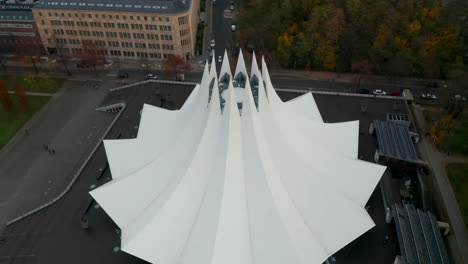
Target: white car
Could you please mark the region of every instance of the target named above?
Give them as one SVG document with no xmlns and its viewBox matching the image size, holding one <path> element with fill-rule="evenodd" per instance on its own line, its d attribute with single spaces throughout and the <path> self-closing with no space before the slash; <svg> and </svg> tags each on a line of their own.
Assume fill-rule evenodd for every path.
<svg viewBox="0 0 468 264">
<path fill-rule="evenodd" d="M 158 79 L 158 77 L 154 74 L 147 74 L 146 77 L 146 79 Z"/>
<path fill-rule="evenodd" d="M 232 32 L 235 32 L 236 30 L 236 25 L 234 24 L 232 24 L 231 27 Z"/>
<path fill-rule="evenodd" d="M 429 99 L 433 100 L 437 99 L 436 95 L 428 93 L 425 93 L 421 95 L 421 98 L 425 99 Z"/>
<path fill-rule="evenodd" d="M 213 38 L 210 43 L 210 44 L 212 48 L 215 47 L 215 41 Z"/>
<path fill-rule="evenodd" d="M 221 63 L 222 61 L 222 56 L 218 56 L 218 62 Z"/>
<path fill-rule="evenodd" d="M 386 95 L 386 92 L 382 90 L 378 89 L 377 89 L 372 92 L 374 96 L 375 95 Z"/>
<path fill-rule="evenodd" d="M 230 10 L 233 11 L 234 9 L 234 5 L 230 5 Z"/>
</svg>

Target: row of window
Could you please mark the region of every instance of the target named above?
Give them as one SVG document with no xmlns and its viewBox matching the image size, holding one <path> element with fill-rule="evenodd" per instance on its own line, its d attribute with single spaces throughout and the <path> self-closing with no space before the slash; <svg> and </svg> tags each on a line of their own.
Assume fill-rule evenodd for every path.
<svg viewBox="0 0 468 264">
<path fill-rule="evenodd" d="M 104 31 L 99 31 L 69 30 L 57 29 L 53 29 L 53 33 L 60 35 L 64 35 L 62 34 L 77 36 L 75 35 L 85 36 L 104 37 Z M 118 36 L 121 38 L 126 38 L 141 39 L 145 39 L 145 34 L 141 33 L 135 33 L 119 32 L 119 34 L 116 32 L 110 32 L 106 31 L 105 36 L 109 38 L 117 38 Z M 157 34 L 146 34 L 146 39 L 157 40 L 161 39 L 162 40 L 173 41 L 172 35 L 165 35 L 161 34 L 161 37 Z M 47 35 L 49 30 L 44 29 L 44 33 Z"/>
<path fill-rule="evenodd" d="M 184 25 L 188 23 L 188 16 L 183 16 L 185 17 L 179 17 L 178 20 L 179 25 Z"/>
<path fill-rule="evenodd" d="M 162 58 L 167 59 L 170 55 L 174 55 L 173 54 L 159 53 L 155 53 L 135 52 L 131 51 L 109 50 L 98 50 L 95 52 L 99 55 L 104 55 L 121 56 L 130 57 L 153 58 L 160 59 Z M 63 48 L 59 47 L 58 49 L 57 47 L 58 52 L 64 54 L 69 54 L 71 53 L 77 55 L 81 55 L 86 50 L 79 48 Z"/>
<path fill-rule="evenodd" d="M 110 41 L 96 40 L 94 43 L 99 46 L 120 47 L 120 46 L 124 48 L 135 48 L 146 49 L 147 47 L 146 43 L 119 42 L 115 41 Z M 159 49 L 168 50 L 174 50 L 174 46 L 173 45 L 165 44 L 159 45 L 161 44 L 154 44 L 150 43 L 152 44 L 148 44 L 148 48 L 151 49 Z M 65 39 L 57 38 L 56 41 L 57 44 L 65 44 L 80 45 L 80 40 L 78 39 Z M 94 42 L 91 40 L 82 40 L 82 45 L 91 44 Z M 48 39 L 48 43 L 52 45 L 52 39 Z"/>
<path fill-rule="evenodd" d="M 181 37 L 185 36 L 189 34 L 189 30 L 187 29 L 182 30 L 180 31 L 180 35 Z"/>
<path fill-rule="evenodd" d="M 101 14 L 99 17 L 99 14 L 89 14 L 81 13 L 81 18 L 97 18 L 101 17 L 103 19 L 114 19 L 121 20 L 119 19 L 127 20 L 127 16 L 125 15 L 111 15 Z M 60 13 L 60 14 L 56 12 L 53 13 L 49 12 L 47 13 L 48 17 L 72 17 L 72 16 L 76 17 L 76 18 L 80 17 L 80 14 L 76 13 L 75 12 L 73 16 L 72 14 L 73 13 Z M 152 21 L 156 21 L 156 17 L 139 16 L 135 16 L 135 20 L 134 16 L 128 16 L 129 20 L 134 20 Z M 165 21 L 166 22 L 170 22 L 170 18 L 168 17 L 162 18 L 164 17 L 158 17 L 157 20 L 161 22 Z M 182 17 L 183 21 L 187 24 L 187 17 Z M 39 12 L 39 16 L 44 16 L 42 12 Z M 180 18 L 179 18 L 179 25 L 181 22 Z"/>
<path fill-rule="evenodd" d="M 106 28 L 115 28 L 116 24 L 115 23 L 107 22 L 103 22 L 101 25 L 101 22 L 94 22 L 80 21 L 76 21 L 76 25 L 80 27 L 102 27 L 102 25 Z M 117 28 L 124 29 L 138 29 L 143 30 L 143 24 L 135 24 L 117 23 Z M 74 21 L 69 21 L 51 20 L 51 25 L 59 26 L 63 25 L 72 27 L 76 26 Z M 159 30 L 162 31 L 172 31 L 172 28 L 169 24 L 168 26 L 164 25 L 159 25 Z M 150 25 L 146 24 L 144 25 L 146 30 L 158 30 L 158 26 L 156 25 Z M 41 19 L 41 24 L 45 26 L 45 21 Z"/>
<path fill-rule="evenodd" d="M 30 24 L 0 24 L 0 28 L 20 28 L 31 29 L 32 27 L 32 25 Z"/>
</svg>

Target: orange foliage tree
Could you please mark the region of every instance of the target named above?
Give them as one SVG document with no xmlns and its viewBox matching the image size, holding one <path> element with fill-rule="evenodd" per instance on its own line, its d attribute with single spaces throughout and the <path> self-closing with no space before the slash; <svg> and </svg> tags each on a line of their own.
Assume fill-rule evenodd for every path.
<svg viewBox="0 0 468 264">
<path fill-rule="evenodd" d="M 3 106 L 5 109 L 10 110 L 13 108 L 13 102 L 9 94 L 5 84 L 3 80 L 0 79 L 0 102 Z"/>
<path fill-rule="evenodd" d="M 19 105 L 24 109 L 29 109 L 29 100 L 25 92 L 22 87 L 19 83 L 15 83 L 14 85 L 15 89 L 15 94 L 18 99 Z"/>
<path fill-rule="evenodd" d="M 162 66 L 164 70 L 167 75 L 171 75 L 181 73 L 186 73 L 190 72 L 191 68 L 190 64 L 187 63 L 183 57 L 175 55 L 171 55 L 166 59 L 164 59 Z"/>
</svg>

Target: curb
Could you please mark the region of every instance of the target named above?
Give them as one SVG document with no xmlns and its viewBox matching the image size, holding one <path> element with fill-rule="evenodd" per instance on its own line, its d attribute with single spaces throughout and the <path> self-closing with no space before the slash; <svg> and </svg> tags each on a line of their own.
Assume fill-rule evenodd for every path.
<svg viewBox="0 0 468 264">
<path fill-rule="evenodd" d="M 142 85 L 140 84 L 155 83 L 174 84 L 181 85 L 197 85 L 197 83 L 191 82 L 172 81 L 168 80 L 147 80 L 139 82 L 130 84 L 123 86 L 110 89 L 109 91 L 112 92 L 121 90 L 135 86 Z"/>
<path fill-rule="evenodd" d="M 338 95 L 336 96 L 348 96 L 361 97 L 374 98 L 398 100 L 406 100 L 406 98 L 400 96 L 396 96 L 384 95 L 386 96 L 380 95 L 361 94 L 353 93 L 338 92 L 318 91 L 312 91 L 309 87 L 309 90 L 291 89 L 275 88 L 276 91 L 287 92 L 306 93 L 310 92 L 313 94 Z"/>
</svg>

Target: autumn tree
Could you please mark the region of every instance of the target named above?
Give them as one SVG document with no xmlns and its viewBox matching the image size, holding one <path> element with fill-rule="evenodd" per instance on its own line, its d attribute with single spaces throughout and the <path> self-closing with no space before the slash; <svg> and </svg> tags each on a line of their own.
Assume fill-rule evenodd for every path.
<svg viewBox="0 0 468 264">
<path fill-rule="evenodd" d="M 362 76 L 362 74 L 370 74 L 372 73 L 374 69 L 374 65 L 367 60 L 361 60 L 363 61 L 356 62 L 351 65 L 351 71 L 356 73 L 360 73 L 358 74 L 357 85 L 357 89 L 361 88 L 360 87 L 361 80 Z"/>
<path fill-rule="evenodd" d="M 53 33 L 52 36 L 52 41 L 55 42 L 56 52 L 56 54 L 59 60 L 62 64 L 67 73 L 67 75 L 71 76 L 72 74 L 70 70 L 69 69 L 68 65 L 71 59 L 70 52 L 70 50 L 67 45 L 67 39 L 62 39 L 57 37 L 55 33 Z"/>
<path fill-rule="evenodd" d="M 19 83 L 15 83 L 14 86 L 15 90 L 15 94 L 18 100 L 20 106 L 24 109 L 29 109 L 29 100 L 24 90 L 20 84 Z"/>
<path fill-rule="evenodd" d="M 8 91 L 6 86 L 3 80 L 0 79 L 0 102 L 5 109 L 10 110 L 13 108 L 13 102 Z"/>
<path fill-rule="evenodd" d="M 355 62 L 367 61 L 374 66 L 373 73 L 391 75 L 394 80 L 396 76 L 418 76 L 432 78 L 447 78 L 458 56 L 464 58 L 468 47 L 467 35 L 468 19 L 464 19 L 468 10 L 468 2 L 463 0 L 453 0 L 442 5 L 440 1 L 423 1 L 417 0 L 395 1 L 339 0 L 291 0 L 287 1 L 265 0 L 255 0 L 246 2 L 236 17 L 241 43 L 244 47 L 254 43 L 257 51 L 271 53 L 281 66 L 291 68 L 308 68 L 322 70 L 351 71 Z M 467 62 L 466 57 L 463 62 L 466 67 Z"/>
<path fill-rule="evenodd" d="M 190 64 L 186 62 L 184 58 L 180 56 L 174 55 L 169 55 L 168 58 L 164 59 L 162 64 L 165 74 L 170 75 L 176 75 L 180 73 L 186 73 L 190 72 L 191 68 Z"/>
<path fill-rule="evenodd" d="M 82 40 L 82 52 L 80 55 L 81 58 L 83 63 L 91 65 L 94 69 L 96 76 L 98 76 L 97 67 L 98 65 L 102 65 L 103 64 L 104 54 L 104 50 L 101 49 L 96 43 L 91 40 Z"/>
</svg>

